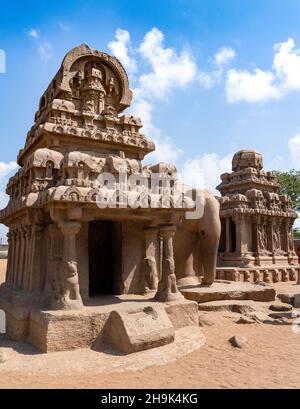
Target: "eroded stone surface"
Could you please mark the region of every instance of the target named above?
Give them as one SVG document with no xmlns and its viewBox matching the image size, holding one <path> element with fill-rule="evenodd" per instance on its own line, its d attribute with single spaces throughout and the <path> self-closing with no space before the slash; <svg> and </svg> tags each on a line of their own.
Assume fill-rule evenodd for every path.
<svg viewBox="0 0 300 409">
<path fill-rule="evenodd" d="M 255 311 L 257 308 L 252 300 L 248 301 L 247 300 L 243 301 L 233 300 L 226 300 L 222 301 L 213 301 L 205 303 L 199 303 L 198 307 L 199 311 L 230 311 L 242 314 L 249 311 Z"/>
<path fill-rule="evenodd" d="M 291 311 L 293 307 L 291 306 L 293 305 L 288 305 L 283 303 L 279 304 L 279 303 L 277 304 L 272 304 L 269 308 L 270 310 L 278 312 L 282 312 Z"/>
<path fill-rule="evenodd" d="M 235 322 L 238 324 L 253 324 L 257 322 L 257 321 L 252 318 L 245 315 L 243 315 Z"/>
<path fill-rule="evenodd" d="M 246 283 L 216 282 L 210 287 L 199 286 L 187 288 L 181 288 L 181 292 L 187 299 L 195 301 L 199 303 L 205 303 L 213 301 L 230 300 L 240 300 L 267 301 L 274 301 L 276 294 L 274 288 L 267 286 L 263 286 Z"/>
<path fill-rule="evenodd" d="M 287 304 L 294 305 L 294 303 L 295 295 L 292 293 L 278 293 L 277 296 L 282 302 Z"/>
<path fill-rule="evenodd" d="M 175 332 L 174 328 L 166 312 L 161 308 L 157 308 L 149 306 L 139 311 L 131 312 L 121 312 L 113 311 L 110 316 L 105 333 L 105 342 L 113 346 L 124 353 L 128 354 L 157 347 L 174 342 Z"/>
<path fill-rule="evenodd" d="M 300 308 L 300 294 L 296 294 L 294 298 L 294 307 L 296 308 Z"/>
</svg>

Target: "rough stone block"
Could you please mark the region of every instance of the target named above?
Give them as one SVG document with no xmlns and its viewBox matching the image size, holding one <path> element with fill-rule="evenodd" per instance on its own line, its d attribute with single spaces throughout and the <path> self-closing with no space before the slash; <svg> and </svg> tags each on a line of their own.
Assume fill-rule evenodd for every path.
<svg viewBox="0 0 300 409">
<path fill-rule="evenodd" d="M 180 290 L 186 299 L 196 301 L 199 303 L 203 303 L 212 301 L 231 300 L 249 300 L 266 302 L 275 300 L 276 293 L 275 289 L 267 285 L 259 285 L 248 283 L 243 283 L 227 282 L 215 282 L 211 287 L 197 286 L 186 289 L 182 289 Z"/>
<path fill-rule="evenodd" d="M 294 307 L 296 308 L 300 308 L 300 294 L 296 294 L 294 298 Z"/>
<path fill-rule="evenodd" d="M 175 335 L 175 330 L 166 312 L 162 308 L 146 307 L 138 311 L 137 310 L 130 312 L 112 311 L 106 330 L 105 339 L 106 343 L 112 345 L 122 352 L 128 354 L 157 347 L 168 344 L 174 341 Z"/>
<path fill-rule="evenodd" d="M 295 297 L 293 293 L 281 293 L 277 294 L 278 299 L 279 299 L 284 303 L 292 305 L 294 305 L 294 299 Z"/>
<path fill-rule="evenodd" d="M 199 311 L 230 311 L 242 314 L 247 312 L 254 311 L 257 309 L 257 308 L 252 300 L 241 300 L 243 301 L 237 300 L 226 300 L 222 301 L 213 301 L 205 303 L 200 303 L 198 306 Z"/>
<path fill-rule="evenodd" d="M 198 326 L 198 305 L 196 302 L 190 301 L 183 299 L 182 301 L 170 304 L 165 306 L 165 310 L 171 322 L 176 330 L 188 326 Z"/>
<path fill-rule="evenodd" d="M 103 313 L 99 314 L 95 313 L 86 314 L 82 314 L 75 312 L 51 312 L 35 312 L 31 313 L 30 322 L 30 327 L 29 342 L 44 352 L 63 351 L 90 347 L 100 334 L 109 316 L 109 313 Z"/>
</svg>

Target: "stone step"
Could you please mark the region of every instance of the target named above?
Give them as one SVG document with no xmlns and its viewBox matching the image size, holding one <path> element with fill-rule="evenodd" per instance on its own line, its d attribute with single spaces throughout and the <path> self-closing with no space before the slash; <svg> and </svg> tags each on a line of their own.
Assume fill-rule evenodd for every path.
<svg viewBox="0 0 300 409">
<path fill-rule="evenodd" d="M 198 304 L 198 309 L 201 311 L 229 311 L 238 313 L 243 314 L 247 312 L 254 311 L 257 309 L 254 302 L 251 300 L 224 300 L 222 301 L 212 301 Z"/>
<path fill-rule="evenodd" d="M 240 283 L 225 281 L 220 282 L 216 281 L 211 287 L 199 285 L 195 286 L 188 286 L 180 288 L 180 290 L 186 299 L 200 303 L 204 303 L 213 301 L 230 300 L 249 300 L 265 302 L 274 301 L 276 296 L 276 291 L 271 286 L 267 285 L 244 283 Z"/>
</svg>

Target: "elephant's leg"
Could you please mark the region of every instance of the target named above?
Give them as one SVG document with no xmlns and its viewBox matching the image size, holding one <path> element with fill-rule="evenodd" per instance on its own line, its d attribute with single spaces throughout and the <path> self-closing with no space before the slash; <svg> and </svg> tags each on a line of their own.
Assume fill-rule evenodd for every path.
<svg viewBox="0 0 300 409">
<path fill-rule="evenodd" d="M 203 270 L 204 277 L 202 283 L 206 285 L 212 285 L 215 279 L 219 242 L 221 231 L 221 226 L 219 214 L 219 203 L 212 195 L 206 199 L 205 210 L 203 218 L 200 220 L 199 225 L 200 247 L 200 253 Z"/>
</svg>

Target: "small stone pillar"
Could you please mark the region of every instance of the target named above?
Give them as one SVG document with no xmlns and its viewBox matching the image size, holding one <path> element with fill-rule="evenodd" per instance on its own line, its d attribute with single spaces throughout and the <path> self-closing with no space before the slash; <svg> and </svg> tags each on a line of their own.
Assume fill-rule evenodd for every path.
<svg viewBox="0 0 300 409">
<path fill-rule="evenodd" d="M 7 235 L 8 251 L 7 262 L 6 277 L 5 281 L 10 284 L 11 284 L 11 277 L 12 271 L 11 273 L 12 255 L 12 248 L 13 244 L 12 237 L 12 233 L 8 231 Z"/>
<path fill-rule="evenodd" d="M 183 298 L 177 287 L 175 272 L 174 252 L 173 247 L 173 238 L 176 230 L 176 226 L 163 226 L 160 228 L 160 232 L 163 242 L 163 265 L 161 278 L 158 285 L 158 290 L 155 297 L 156 300 L 162 302 L 167 302 L 182 298 Z"/>
<path fill-rule="evenodd" d="M 239 257 L 241 257 L 241 251 L 242 239 L 241 230 L 242 222 L 241 215 L 239 214 L 237 214 L 235 219 L 236 237 L 236 255 Z"/>
<path fill-rule="evenodd" d="M 81 300 L 77 264 L 76 237 L 81 228 L 81 223 L 72 221 L 68 221 L 66 222 L 60 222 L 58 226 L 62 232 L 64 237 L 62 270 L 63 288 L 63 292 L 61 300 L 55 305 L 56 308 L 61 309 L 79 309 L 83 307 L 82 298 Z"/>
<path fill-rule="evenodd" d="M 157 256 L 159 249 L 158 245 L 159 243 L 158 232 L 158 228 L 152 227 L 145 227 L 144 231 L 145 239 L 145 265 L 146 263 L 145 270 L 146 268 L 145 275 L 145 291 L 156 291 L 158 287 L 158 282 L 159 280 L 158 275 Z"/>
</svg>

